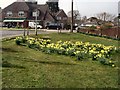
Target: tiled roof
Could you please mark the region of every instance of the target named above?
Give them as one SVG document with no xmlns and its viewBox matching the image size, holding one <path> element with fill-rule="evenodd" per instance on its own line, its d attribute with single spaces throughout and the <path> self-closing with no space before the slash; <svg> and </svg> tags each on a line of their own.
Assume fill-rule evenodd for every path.
<svg viewBox="0 0 120 90">
<path fill-rule="evenodd" d="M 3 9 L 3 11 L 7 12 L 5 11 L 11 11 L 12 9 L 13 12 L 20 11 L 28 11 L 29 9 L 28 4 L 27 6 L 26 2 L 15 2 Z"/>
<path fill-rule="evenodd" d="M 45 19 L 48 12 L 48 7 L 45 3 L 44 6 L 42 3 L 41 5 L 37 5 L 37 7 L 41 12 L 40 17 L 41 15 L 41 20 L 44 20 Z"/>
<path fill-rule="evenodd" d="M 61 9 L 56 13 L 56 16 L 60 16 L 67 17 L 67 16 L 64 11 L 65 10 Z"/>
<path fill-rule="evenodd" d="M 52 20 L 53 22 L 54 18 L 50 15 L 49 11 L 48 6 L 47 4 L 37 4 L 39 5 L 28 3 L 26 1 L 27 6 L 28 4 L 29 9 L 31 12 L 36 11 L 37 8 L 40 12 L 40 17 L 39 15 L 38 19 L 43 20 Z M 34 19 L 34 18 L 33 17 L 33 19 Z"/>
<path fill-rule="evenodd" d="M 55 19 L 47 10 L 43 20 L 48 20 L 46 21 L 50 20 L 48 21 L 54 21 Z"/>
</svg>

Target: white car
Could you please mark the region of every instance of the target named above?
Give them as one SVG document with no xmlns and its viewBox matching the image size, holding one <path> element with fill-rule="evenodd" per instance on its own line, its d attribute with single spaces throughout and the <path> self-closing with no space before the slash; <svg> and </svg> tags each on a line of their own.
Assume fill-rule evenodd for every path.
<svg viewBox="0 0 120 90">
<path fill-rule="evenodd" d="M 37 29 L 41 29 L 43 27 L 41 25 L 37 25 Z M 34 28 L 35 28 L 35 27 L 34 26 Z"/>
<path fill-rule="evenodd" d="M 31 28 L 35 28 L 36 27 L 36 23 L 34 22 L 29 22 L 29 27 Z M 38 22 L 37 25 L 37 29 L 41 29 L 42 27 Z"/>
</svg>

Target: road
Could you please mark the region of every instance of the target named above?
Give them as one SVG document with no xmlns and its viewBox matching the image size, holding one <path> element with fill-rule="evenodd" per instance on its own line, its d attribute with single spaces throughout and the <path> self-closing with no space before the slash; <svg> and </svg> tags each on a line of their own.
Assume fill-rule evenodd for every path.
<svg viewBox="0 0 120 90">
<path fill-rule="evenodd" d="M 1 39 L 11 37 L 23 35 L 24 31 L 25 30 L 0 30 L 0 37 Z M 38 32 L 37 30 L 38 34 L 46 33 L 46 34 L 50 32 L 47 32 L 38 30 Z M 29 32 L 29 36 L 31 34 L 35 34 L 35 31 L 34 30 L 30 30 Z M 25 34 L 27 34 L 27 31 L 25 31 Z"/>
<path fill-rule="evenodd" d="M 0 39 L 6 38 L 10 38 L 11 37 L 23 35 L 24 31 L 25 30 L 0 30 Z M 40 34 L 48 34 L 54 32 L 58 33 L 57 32 L 59 31 L 55 30 L 49 30 L 43 29 L 45 30 L 41 29 L 43 30 L 37 30 L 37 33 Z M 35 34 L 35 30 L 29 30 L 29 36 L 31 34 Z M 61 32 L 69 32 L 69 30 L 61 30 Z M 27 30 L 26 29 L 25 34 L 27 34 Z M 74 32 L 76 32 L 75 30 Z"/>
</svg>

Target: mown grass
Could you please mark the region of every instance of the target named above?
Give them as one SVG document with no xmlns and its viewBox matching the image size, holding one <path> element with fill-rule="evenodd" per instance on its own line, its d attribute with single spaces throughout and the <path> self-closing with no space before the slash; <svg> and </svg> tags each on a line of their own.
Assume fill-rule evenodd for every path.
<svg viewBox="0 0 120 90">
<path fill-rule="evenodd" d="M 59 41 L 57 40 L 67 41 L 65 40 L 77 41 L 90 42 L 90 43 L 103 44 L 108 46 L 111 45 L 115 45 L 117 48 L 120 42 L 119 41 L 110 39 L 98 37 L 88 35 L 77 33 L 50 33 L 52 34 L 48 34 L 44 35 L 44 34 L 36 36 L 42 38 L 44 37 L 48 37 L 54 42 Z M 30 36 L 37 37 L 35 36 L 32 35 Z"/>
<path fill-rule="evenodd" d="M 96 61 L 87 60 L 79 61 L 72 57 L 61 55 L 51 54 L 51 55 L 43 53 L 44 52 L 37 51 L 24 46 L 19 46 L 15 44 L 14 40 L 9 40 L 7 41 L 3 41 L 2 44 L 2 59 L 3 63 L 2 74 L 2 87 L 5 88 L 118 88 L 118 67 L 112 68 L 113 67 L 103 65 Z M 106 45 L 113 45 L 118 46 L 118 41 L 114 40 L 97 37 L 82 35 L 84 34 L 77 34 L 63 33 L 61 34 L 54 33 L 50 34 L 43 34 L 36 36 L 39 38 L 45 38 L 45 37 L 49 38 L 54 42 L 61 40 L 65 41 L 68 40 L 77 41 L 81 41 L 85 42 L 88 41 L 92 43 L 100 43 Z M 112 55 L 112 59 L 116 61 L 117 67 L 118 65 L 119 53 Z"/>
</svg>

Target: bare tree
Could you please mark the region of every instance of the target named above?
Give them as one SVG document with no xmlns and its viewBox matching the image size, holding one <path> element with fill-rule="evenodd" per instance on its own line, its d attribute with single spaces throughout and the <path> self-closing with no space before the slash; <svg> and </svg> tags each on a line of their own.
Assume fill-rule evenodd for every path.
<svg viewBox="0 0 120 90">
<path fill-rule="evenodd" d="M 78 10 L 73 10 L 73 22 L 74 24 L 78 24 L 78 26 L 81 22 L 81 16 Z M 71 23 L 72 16 L 71 15 L 72 12 L 70 11 L 69 10 L 68 15 L 69 21 L 67 22 Z"/>
<path fill-rule="evenodd" d="M 78 10 L 73 10 L 73 13 L 74 20 L 79 20 L 81 16 Z M 71 17 L 71 13 L 72 13 L 70 10 L 68 13 L 68 17 Z"/>
<path fill-rule="evenodd" d="M 103 12 L 101 13 L 99 13 L 95 16 L 100 20 L 101 20 L 105 22 L 108 21 L 112 21 L 115 17 L 115 15 L 109 13 Z"/>
</svg>

